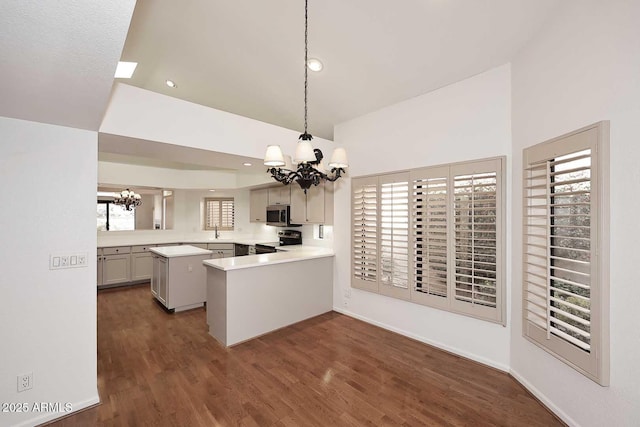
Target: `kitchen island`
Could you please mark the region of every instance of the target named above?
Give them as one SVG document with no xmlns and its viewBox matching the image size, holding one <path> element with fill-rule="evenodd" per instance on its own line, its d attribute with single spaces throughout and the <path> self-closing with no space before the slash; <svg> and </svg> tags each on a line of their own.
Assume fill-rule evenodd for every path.
<svg viewBox="0 0 640 427">
<path fill-rule="evenodd" d="M 305 247 L 290 251 L 239 257 L 207 260 L 203 261 L 207 271 L 207 321 L 210 334 L 224 346 L 231 346 L 278 329 L 332 310 L 333 302 L 333 251 L 323 248 Z"/>
<path fill-rule="evenodd" d="M 212 251 L 189 245 L 154 247 L 149 249 L 153 258 L 153 266 L 151 284 L 152 295 L 169 310 L 181 311 L 203 306 L 206 299 L 206 272 L 202 264 L 203 260 L 211 258 Z"/>
</svg>

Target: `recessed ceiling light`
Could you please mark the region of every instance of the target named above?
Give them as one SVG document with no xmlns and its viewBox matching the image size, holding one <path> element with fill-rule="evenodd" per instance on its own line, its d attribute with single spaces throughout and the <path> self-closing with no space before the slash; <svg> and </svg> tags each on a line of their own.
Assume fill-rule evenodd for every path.
<svg viewBox="0 0 640 427">
<path fill-rule="evenodd" d="M 131 78 L 138 64 L 137 62 L 127 62 L 119 61 L 115 73 L 115 78 Z"/>
<path fill-rule="evenodd" d="M 211 192 L 215 192 L 217 190 L 213 189 L 208 190 Z"/>
<path fill-rule="evenodd" d="M 322 62 L 318 59 L 314 58 L 310 58 L 307 62 L 307 66 L 311 71 L 318 72 L 322 70 L 323 66 Z"/>
<path fill-rule="evenodd" d="M 251 166 L 252 166 L 252 163 L 246 162 L 242 164 L 244 165 L 242 166 L 248 166 L 246 167 Z"/>
<path fill-rule="evenodd" d="M 166 81 L 166 85 L 171 88 L 177 88 L 177 84 L 173 81 L 168 79 Z"/>
</svg>

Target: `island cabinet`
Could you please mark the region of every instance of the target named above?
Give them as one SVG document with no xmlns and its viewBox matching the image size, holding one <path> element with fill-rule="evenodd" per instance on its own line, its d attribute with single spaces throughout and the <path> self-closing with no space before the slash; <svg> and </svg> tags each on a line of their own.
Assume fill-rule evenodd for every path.
<svg viewBox="0 0 640 427">
<path fill-rule="evenodd" d="M 333 183 L 327 182 L 316 186 L 312 186 L 308 189 L 306 194 L 298 185 L 291 185 L 291 189 L 290 222 L 297 224 L 333 224 Z"/>
<path fill-rule="evenodd" d="M 161 247 L 150 248 L 153 264 L 151 284 L 151 292 L 154 297 L 169 310 L 176 311 L 181 311 L 203 306 L 206 299 L 206 271 L 202 262 L 210 258 L 212 251 L 188 245 Z"/>
<path fill-rule="evenodd" d="M 290 192 L 290 185 L 280 185 L 280 186 L 268 188 L 268 205 L 289 205 L 291 201 Z"/>
<path fill-rule="evenodd" d="M 268 189 L 264 188 L 265 189 L 256 189 L 250 191 L 250 222 L 266 223 L 266 209 L 268 205 L 269 198 Z"/>
</svg>

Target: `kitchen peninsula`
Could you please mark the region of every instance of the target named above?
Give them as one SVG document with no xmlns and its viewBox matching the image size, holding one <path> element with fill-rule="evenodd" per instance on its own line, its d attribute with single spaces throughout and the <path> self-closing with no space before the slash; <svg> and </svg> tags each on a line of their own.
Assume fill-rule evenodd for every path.
<svg viewBox="0 0 640 427">
<path fill-rule="evenodd" d="M 333 250 L 311 247 L 291 247 L 284 252 L 228 258 L 204 260 L 203 264 L 207 267 L 207 321 L 210 334 L 225 346 L 233 345 L 332 310 L 333 302 Z"/>
</svg>

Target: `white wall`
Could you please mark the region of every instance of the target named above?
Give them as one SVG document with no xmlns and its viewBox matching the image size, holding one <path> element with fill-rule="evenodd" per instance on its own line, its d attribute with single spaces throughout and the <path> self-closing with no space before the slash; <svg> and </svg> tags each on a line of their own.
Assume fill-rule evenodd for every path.
<svg viewBox="0 0 640 427">
<path fill-rule="evenodd" d="M 213 192 L 198 190 L 178 190 L 174 191 L 176 204 L 175 217 L 175 230 L 187 233 L 198 233 L 203 231 L 203 218 L 204 198 L 229 197 L 234 197 L 235 214 L 235 228 L 234 232 L 223 231 L 219 232 L 222 237 L 229 236 L 236 234 L 252 234 L 260 231 L 262 224 L 249 223 L 249 189 L 241 190 L 222 190 Z"/>
<path fill-rule="evenodd" d="M 199 170 L 183 170 L 100 161 L 98 165 L 98 182 L 102 185 L 144 186 L 151 187 L 173 189 L 179 188 L 184 189 L 236 188 L 236 174 L 232 172 Z"/>
<path fill-rule="evenodd" d="M 637 213 L 640 209 L 638 198 L 640 151 L 640 1 L 567 1 L 563 2 L 551 22 L 519 54 L 512 63 L 513 87 L 513 234 L 512 245 L 514 249 L 513 270 L 511 361 L 513 374 L 523 382 L 570 425 L 595 426 L 610 425 L 614 426 L 637 425 L 640 418 L 640 334 L 638 311 L 640 296 L 638 292 L 637 267 L 640 263 L 640 253 L 637 249 L 640 233 Z M 611 120 L 611 205 L 610 298 L 611 376 L 610 387 L 602 387 L 522 338 L 521 270 L 521 205 L 522 149 L 601 120 Z"/>
<path fill-rule="evenodd" d="M 95 213 L 97 133 L 93 132 L 0 117 L 0 193 L 5 195 L 5 206 L 0 211 L 1 242 L 0 251 L 0 290 L 4 304 L 0 314 L 0 402 L 50 402 L 71 403 L 74 411 L 98 402 L 96 359 L 96 252 Z M 65 252 L 87 252 L 88 267 L 49 271 L 49 254 Z M 0 413 L 0 426 L 19 425 L 34 425 L 61 415 L 48 413 Z M 17 394 L 17 375 L 33 371 L 35 386 L 30 390 Z"/>
<path fill-rule="evenodd" d="M 300 132 L 269 124 L 252 119 L 192 103 L 124 84 L 115 83 L 111 99 L 99 132 L 195 148 L 262 159 L 268 144 L 280 144 L 285 153 L 294 154 Z M 331 141 L 314 137 L 314 147 L 319 148 L 329 157 L 333 146 Z"/>
<path fill-rule="evenodd" d="M 447 87 L 386 108 L 339 125 L 335 129 L 335 142 L 347 148 L 350 158 L 349 176 L 357 176 L 510 154 L 510 66 L 505 65 Z M 350 229 L 349 225 L 350 187 L 348 179 L 336 189 L 334 236 L 344 236 L 334 239 L 336 255 L 336 276 L 334 282 L 334 307 L 349 314 L 501 369 L 509 370 L 509 329 L 499 325 L 363 291 L 352 289 L 350 298 L 345 298 L 344 291 L 350 287 Z M 510 255 L 506 260 L 508 278 L 510 273 Z M 510 186 L 507 185 L 507 196 L 510 197 Z"/>
</svg>

